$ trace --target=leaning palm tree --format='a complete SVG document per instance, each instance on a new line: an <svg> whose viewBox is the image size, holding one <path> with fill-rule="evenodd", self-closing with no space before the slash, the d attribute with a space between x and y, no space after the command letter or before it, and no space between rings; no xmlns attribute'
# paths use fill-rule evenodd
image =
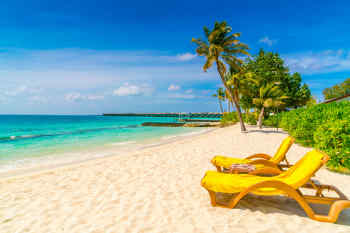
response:
<svg viewBox="0 0 350 233"><path fill-rule="evenodd" d="M238 70L234 67L230 67L230 71L226 73L224 77L230 93L232 93L233 97L229 99L235 104L239 118L243 119L240 107L241 107L240 100L240 96L244 95L248 95L247 89L245 83L246 85L247 80L249 80L253 77L252 73L245 70L243 66Z"/></svg>
<svg viewBox="0 0 350 233"><path fill-rule="evenodd" d="M278 85L279 84L273 83L265 83L265 84L259 87L259 93L257 97L253 98L253 103L260 111L257 124L260 129L262 128L262 124L265 110L267 108L277 108L283 105L284 104L283 99L289 98L286 96L284 96L282 91Z"/></svg>
<svg viewBox="0 0 350 233"><path fill-rule="evenodd" d="M249 55L248 51L248 46L242 43L238 39L241 33L231 33L232 31L231 27L228 26L226 22L216 22L213 29L211 30L204 26L204 32L207 40L197 39L193 38L192 41L198 46L196 51L199 56L206 56L206 62L203 67L203 69L205 72L212 66L215 61L216 67L219 74L222 82L228 93L230 97L234 102L238 113L242 132L246 131L246 129L242 117L238 99L234 97L234 94L230 90L225 78L226 69L226 65L232 67L237 70L240 70L243 61L236 56Z"/></svg>
<svg viewBox="0 0 350 233"><path fill-rule="evenodd" d="M219 98L218 99L218 100L221 112L221 113L225 112L223 111L222 100L224 100L225 96L224 91L222 87L221 87L217 89L216 93L211 96Z"/></svg>
<svg viewBox="0 0 350 233"><path fill-rule="evenodd" d="M230 105L231 107L232 99L230 97L229 91L225 89L224 96L224 100L228 101L227 102L227 112L231 112Z"/></svg>

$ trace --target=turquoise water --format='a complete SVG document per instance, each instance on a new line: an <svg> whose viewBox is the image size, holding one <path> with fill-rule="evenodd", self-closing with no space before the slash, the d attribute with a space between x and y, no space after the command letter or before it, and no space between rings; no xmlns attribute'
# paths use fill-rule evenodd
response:
<svg viewBox="0 0 350 233"><path fill-rule="evenodd" d="M142 143L159 141L172 135L184 134L198 131L201 129L191 128L184 128L180 127L176 128L168 127L145 127L141 126L142 122L175 122L176 118L150 117L119 117L89 116L58 116L36 115L0 115L0 165L12 163L25 159L43 157L53 155L58 156L67 152L73 152L88 151L91 149L102 148L109 145L121 145L129 143Z"/></svg>

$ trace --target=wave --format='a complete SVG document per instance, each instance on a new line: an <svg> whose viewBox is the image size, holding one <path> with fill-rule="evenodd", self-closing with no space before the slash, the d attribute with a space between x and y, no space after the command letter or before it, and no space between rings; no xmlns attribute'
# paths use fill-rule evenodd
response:
<svg viewBox="0 0 350 233"><path fill-rule="evenodd" d="M137 142L135 141L124 141L122 142L111 143L108 145L119 146L131 144L135 144Z"/></svg>
<svg viewBox="0 0 350 233"><path fill-rule="evenodd" d="M111 130L121 129L132 128L136 128L141 126L139 125L125 125L127 126L109 127L99 128L89 129L85 129L73 131L60 132L51 134L46 134L26 135L14 135L10 136L0 137L0 143L3 142L5 142L17 140L30 139L44 137L52 137L66 135L82 134L84 133L100 131Z"/></svg>
<svg viewBox="0 0 350 233"><path fill-rule="evenodd" d="M174 135L165 136L161 137L161 139L166 140L167 140L180 137L185 137L201 134L210 130L211 129L202 129L202 130L190 132Z"/></svg>

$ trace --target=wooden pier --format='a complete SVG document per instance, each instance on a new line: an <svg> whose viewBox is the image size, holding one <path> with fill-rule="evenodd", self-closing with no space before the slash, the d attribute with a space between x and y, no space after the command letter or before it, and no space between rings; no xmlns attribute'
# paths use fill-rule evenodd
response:
<svg viewBox="0 0 350 233"><path fill-rule="evenodd" d="M168 117L187 118L221 118L223 114L221 113L104 113L101 115L106 116L131 116L150 117Z"/></svg>
<svg viewBox="0 0 350 233"><path fill-rule="evenodd" d="M167 122L145 122L141 124L144 126L163 127L217 127L219 126L219 122L203 122L189 123L181 122L183 123Z"/></svg>

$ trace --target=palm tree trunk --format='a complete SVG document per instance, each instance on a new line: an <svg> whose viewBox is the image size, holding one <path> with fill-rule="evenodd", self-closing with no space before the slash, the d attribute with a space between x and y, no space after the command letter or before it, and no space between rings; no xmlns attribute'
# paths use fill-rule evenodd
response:
<svg viewBox="0 0 350 233"><path fill-rule="evenodd" d="M228 100L228 112L230 112L230 102L228 98L227 102Z"/></svg>
<svg viewBox="0 0 350 233"><path fill-rule="evenodd" d="M262 107L262 108L259 115L258 122L258 126L261 130L262 128L262 126L264 114L264 107Z"/></svg>
<svg viewBox="0 0 350 233"><path fill-rule="evenodd" d="M220 99L217 100L219 100L219 104L221 112L222 114L223 112L223 107Z"/></svg>
<svg viewBox="0 0 350 233"><path fill-rule="evenodd" d="M229 94L235 105L239 118L241 130L241 132L245 132L247 131L245 126L244 123L241 112L240 107L238 100L238 92L237 95L237 100L231 92L225 81L223 72L222 71L219 67L219 61L217 58L216 61L217 69L223 84Z"/></svg>
<svg viewBox="0 0 350 233"><path fill-rule="evenodd" d="M241 132L245 132L248 130L246 130L242 115L239 103L239 99L237 90L234 91L234 96L233 100L238 114L241 128Z"/></svg>

